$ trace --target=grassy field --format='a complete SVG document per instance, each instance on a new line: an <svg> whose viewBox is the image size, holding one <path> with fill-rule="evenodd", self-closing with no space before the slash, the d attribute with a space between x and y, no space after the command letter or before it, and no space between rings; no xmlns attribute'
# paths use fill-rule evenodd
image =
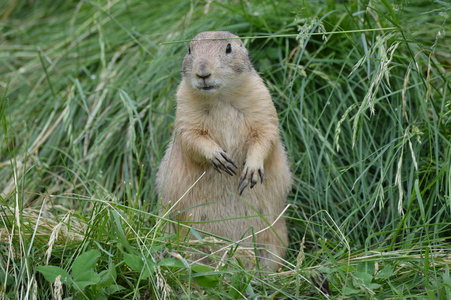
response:
<svg viewBox="0 0 451 300"><path fill-rule="evenodd" d="M451 86L451 5L446 1L334 1L231 1L193 1L174 0L158 1L118 0L100 1L0 0L0 299L264 299L451 299ZM274 274L245 270L226 256L222 267L215 269L192 262L188 254L198 251L194 244L179 239L169 243L163 234L167 221L157 216L156 171L170 137L174 119L175 91L180 80L180 65L187 48L186 40L205 30L228 30L243 37L255 67L269 86L280 118L281 130L295 178L286 215L290 230L289 252L282 270Z"/></svg>

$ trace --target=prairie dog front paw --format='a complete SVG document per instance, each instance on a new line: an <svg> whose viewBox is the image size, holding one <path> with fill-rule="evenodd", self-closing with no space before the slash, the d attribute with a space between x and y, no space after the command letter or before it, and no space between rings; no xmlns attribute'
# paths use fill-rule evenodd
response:
<svg viewBox="0 0 451 300"><path fill-rule="evenodd" d="M219 148L213 152L211 156L208 160L214 169L220 173L222 171L226 173L231 176L236 175L236 169L237 167L233 161L228 155L225 151Z"/></svg>
<svg viewBox="0 0 451 300"><path fill-rule="evenodd" d="M246 187L250 185L251 190L252 189L258 181L258 177L260 177L261 184L262 182L263 184L264 175L264 171L263 164L259 165L250 165L246 163L245 164L242 175L241 176L238 188L240 196L242 195Z"/></svg>

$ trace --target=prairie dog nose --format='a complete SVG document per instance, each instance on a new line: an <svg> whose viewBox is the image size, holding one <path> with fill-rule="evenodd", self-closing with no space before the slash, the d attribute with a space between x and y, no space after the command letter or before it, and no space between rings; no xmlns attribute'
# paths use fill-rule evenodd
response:
<svg viewBox="0 0 451 300"><path fill-rule="evenodd" d="M206 61L200 61L198 64L197 73L196 71L196 76L201 79L206 79L211 76L211 71L209 67L208 66L208 62Z"/></svg>
<svg viewBox="0 0 451 300"><path fill-rule="evenodd" d="M211 73L209 72L197 72L196 76L201 79L208 79L206 78L210 77Z"/></svg>

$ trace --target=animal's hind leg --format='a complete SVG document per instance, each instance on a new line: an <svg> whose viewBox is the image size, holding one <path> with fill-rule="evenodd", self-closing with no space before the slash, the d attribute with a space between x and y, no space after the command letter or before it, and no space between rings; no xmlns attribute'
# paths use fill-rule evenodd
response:
<svg viewBox="0 0 451 300"><path fill-rule="evenodd" d="M281 217L273 227L274 228L269 228L259 234L258 239L260 249L258 250L259 262L264 270L267 267L273 271L277 271L278 268L281 267L282 260L285 255L288 242L287 232L285 220Z"/></svg>

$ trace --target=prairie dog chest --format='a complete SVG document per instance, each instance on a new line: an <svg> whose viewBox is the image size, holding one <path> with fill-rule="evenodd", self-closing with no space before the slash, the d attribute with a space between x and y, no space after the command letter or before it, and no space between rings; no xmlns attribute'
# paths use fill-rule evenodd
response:
<svg viewBox="0 0 451 300"><path fill-rule="evenodd" d="M245 150L249 129L246 120L246 116L239 108L228 102L219 101L205 111L205 116L204 129L208 131L212 139L225 150L231 153L239 153Z"/></svg>

